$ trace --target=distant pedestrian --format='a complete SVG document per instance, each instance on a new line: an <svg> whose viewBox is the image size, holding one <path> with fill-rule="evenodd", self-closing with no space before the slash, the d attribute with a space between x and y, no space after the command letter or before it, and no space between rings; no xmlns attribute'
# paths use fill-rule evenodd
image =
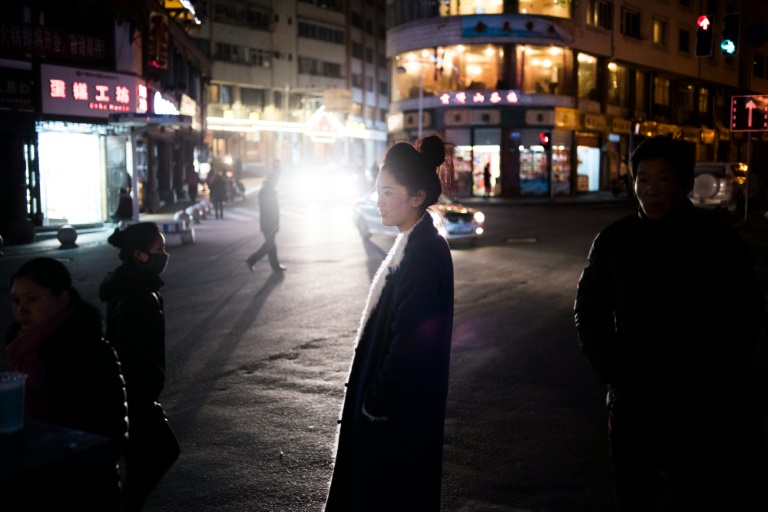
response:
<svg viewBox="0 0 768 512"><path fill-rule="evenodd" d="M492 191L491 176L490 167L490 163L486 163L483 170L484 193L484 197L490 197Z"/></svg>
<svg viewBox="0 0 768 512"><path fill-rule="evenodd" d="M427 208L436 203L443 189L443 178L449 179L453 172L442 140L434 135L416 141L415 146L405 142L395 143L386 153L377 179L378 205L383 225L397 227L400 233L374 278L358 329L354 356L347 382L338 435L335 465L325 508L325 512L436 512L440 511L443 436L454 306L453 265L447 241L437 232Z"/></svg>
<svg viewBox="0 0 768 512"><path fill-rule="evenodd" d="M224 203L227 198L227 184L222 172L211 169L206 178L206 184L208 188L211 201L214 205L215 215L215 219L223 219L224 209Z"/></svg>
<svg viewBox="0 0 768 512"><path fill-rule="evenodd" d="M39 257L22 264L12 277L10 290L15 321L7 332L5 353L11 370L26 373L24 418L103 436L111 440L112 473L92 474L88 481L72 481L66 473L68 465L62 462L55 484L67 487L66 493L83 501L79 503L65 502L79 510L119 511L120 503L118 460L125 446L128 428L125 390L119 361L114 349L103 337L101 315L97 308L83 300L72 284L71 276L66 266L55 258ZM25 504L32 510L39 506L49 510L62 506L62 495L47 490L36 496L17 496L19 506Z"/></svg>
<svg viewBox="0 0 768 512"><path fill-rule="evenodd" d="M280 263L277 256L277 250L275 238L279 229L280 217L277 189L280 172L279 167L274 169L264 181L258 194L260 218L260 229L264 237L264 241L261 247L246 259L246 263L249 269L253 272L253 268L256 262L265 255L267 255L273 271L280 272L288 268Z"/></svg>
<svg viewBox="0 0 768 512"><path fill-rule="evenodd" d="M129 187L123 187L119 189L118 204L116 210L110 217L115 222L131 220L133 219L133 201Z"/></svg>
<svg viewBox="0 0 768 512"><path fill-rule="evenodd" d="M759 333L764 301L746 244L731 226L694 207L687 197L693 186L695 153L690 143L659 135L640 144L630 158L635 193L640 205L637 213L608 225L595 238L579 283L574 309L575 323L581 348L600 380L608 386L609 436L618 511L657 511L657 489L667 488L672 511L725 511L754 509L738 508L749 493L744 487L750 476L748 455L756 449L748 420L750 406L742 400L747 373Z"/></svg>
<svg viewBox="0 0 768 512"><path fill-rule="evenodd" d="M165 249L165 239L154 222L141 222L130 225L123 230L116 229L108 239L109 243L119 249L120 265L103 279L99 289L99 297L107 304L106 329L107 338L113 342L122 363L129 406L129 439L125 455L126 475L124 490L124 507L125 512L140 510L150 493L179 456L179 446L162 407L158 401L165 382L165 322L163 300L159 290L165 284L159 276L165 269L169 256Z"/></svg>
<svg viewBox="0 0 768 512"><path fill-rule="evenodd" d="M186 176L186 181L188 196L191 203L195 202L197 197L199 186L202 182L199 175L195 169L194 164L190 163L187 167Z"/></svg>

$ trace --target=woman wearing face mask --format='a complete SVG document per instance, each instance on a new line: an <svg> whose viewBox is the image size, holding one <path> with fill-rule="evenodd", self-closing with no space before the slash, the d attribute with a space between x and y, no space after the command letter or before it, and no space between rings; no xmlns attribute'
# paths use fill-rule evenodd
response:
<svg viewBox="0 0 768 512"><path fill-rule="evenodd" d="M140 222L129 226L123 230L118 229L107 239L110 244L120 249L119 258L123 263L104 278L99 289L99 298L107 304L106 335L116 348L123 368L128 401L129 437L125 455L125 479L123 498L125 511L139 511L152 490L179 456L179 445L158 400L163 389L165 377L165 323L162 297L159 292L164 283L159 276L165 269L169 256L165 249L165 239L155 222Z"/></svg>

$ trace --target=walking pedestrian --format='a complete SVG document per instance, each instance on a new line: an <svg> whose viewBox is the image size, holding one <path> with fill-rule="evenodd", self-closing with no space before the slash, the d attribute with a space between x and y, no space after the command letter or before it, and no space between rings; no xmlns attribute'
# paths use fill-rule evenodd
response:
<svg viewBox="0 0 768 512"><path fill-rule="evenodd" d="M188 196L191 203L194 203L196 200L199 187L202 181L195 168L193 163L189 163L187 167L186 176L186 180Z"/></svg>
<svg viewBox="0 0 768 512"><path fill-rule="evenodd" d="M179 446L162 406L158 401L165 383L165 322L163 300L159 290L165 284L159 276L165 269L169 256L165 249L165 240L157 225L151 221L129 225L123 230L116 229L108 239L109 243L119 249L120 266L106 275L99 288L100 299L106 303L106 332L108 339L113 342L122 363L128 401L129 423L129 438L125 454L124 511L139 511L150 493L179 456Z"/></svg>
<svg viewBox="0 0 768 512"><path fill-rule="evenodd" d="M264 237L264 241L261 247L246 259L246 263L250 271L253 272L253 268L256 262L265 255L267 255L273 271L280 272L288 268L280 263L277 256L277 250L275 238L279 228L279 223L280 217L277 190L277 186L280 174L279 168L275 168L264 181L258 194L260 218L260 229Z"/></svg>
<svg viewBox="0 0 768 512"><path fill-rule="evenodd" d="M608 422L616 504L619 511L654 511L658 502L670 502L673 510L718 511L753 510L741 507L748 493L743 488L748 476L746 455L755 447L748 440L743 387L759 333L764 301L746 244L729 224L694 207L687 197L693 186L695 155L691 144L662 135L642 142L630 158L634 189L639 205L638 212L608 225L596 236L588 256L588 264L580 277L574 309L575 323L581 348L600 380L608 386ZM669 490L661 495L656 493L661 487Z"/></svg>
<svg viewBox="0 0 768 512"><path fill-rule="evenodd" d="M118 511L120 506L118 460L125 446L128 428L125 390L119 361L114 349L103 337L101 315L98 309L84 300L73 286L70 272L63 263L53 258L39 257L23 263L11 279L12 308L15 320L7 332L5 353L11 370L26 373L24 403L25 421L33 420L103 436L111 441L112 473L94 472L86 479L69 478L64 464L55 482L42 483L47 491L40 494L20 495L21 502L31 509L50 509L69 506L81 510Z"/></svg>
<svg viewBox="0 0 768 512"><path fill-rule="evenodd" d="M483 171L484 195L485 198L490 197L492 189L491 178L490 166L490 162L485 164Z"/></svg>
<svg viewBox="0 0 768 512"><path fill-rule="evenodd" d="M373 280L358 330L353 362L347 381L338 434L335 465L324 511L367 512L436 512L440 510L443 436L453 316L453 265L447 241L438 234L427 208L436 202L453 173L443 140L433 135L417 141L415 145L404 142L396 143L386 153L377 179L378 205L383 225L397 226L400 233Z"/></svg>
<svg viewBox="0 0 768 512"><path fill-rule="evenodd" d="M209 192L211 200L214 206L215 214L215 219L223 219L224 208L223 206L224 202L227 198L227 184L224 177L221 172L211 169L206 178L206 182Z"/></svg>

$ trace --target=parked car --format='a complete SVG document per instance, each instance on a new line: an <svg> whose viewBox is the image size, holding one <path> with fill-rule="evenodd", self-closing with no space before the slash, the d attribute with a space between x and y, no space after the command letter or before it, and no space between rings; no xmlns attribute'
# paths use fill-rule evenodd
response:
<svg viewBox="0 0 768 512"><path fill-rule="evenodd" d="M437 204L430 211L434 223L440 234L449 241L463 240L473 244L483 232L484 215L481 211L465 206L443 194L439 199ZM353 210L353 221L363 239L374 235L396 236L399 232L395 226L386 226L381 223L381 219L377 205L377 191L372 191L364 196L355 203Z"/></svg>
<svg viewBox="0 0 768 512"><path fill-rule="evenodd" d="M694 173L694 187L689 197L695 206L703 208L725 208L731 213L736 213L740 210L743 210L748 166L744 163L736 162L696 162Z"/></svg>

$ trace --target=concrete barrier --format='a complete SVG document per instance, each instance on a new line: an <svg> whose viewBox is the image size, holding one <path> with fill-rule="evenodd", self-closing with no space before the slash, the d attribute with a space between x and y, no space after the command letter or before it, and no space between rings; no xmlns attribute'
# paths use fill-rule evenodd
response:
<svg viewBox="0 0 768 512"><path fill-rule="evenodd" d="M194 230L189 224L189 216L185 214L184 215L188 219L173 220L157 222L161 231L164 235L166 239L166 246L170 247L190 244L194 242L195 237Z"/></svg>

